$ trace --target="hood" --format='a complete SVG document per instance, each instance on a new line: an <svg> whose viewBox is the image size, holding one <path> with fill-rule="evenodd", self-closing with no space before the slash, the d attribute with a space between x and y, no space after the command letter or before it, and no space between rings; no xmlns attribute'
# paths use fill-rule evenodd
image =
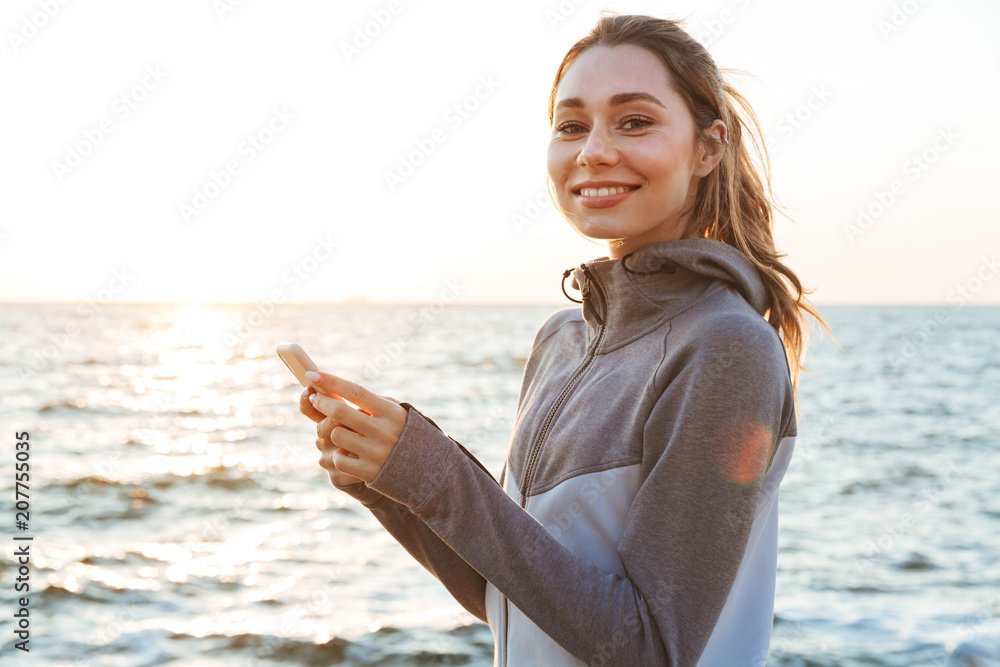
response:
<svg viewBox="0 0 1000 667"><path fill-rule="evenodd" d="M572 276L571 285L582 293L582 313L590 331L591 338L604 334L598 353L608 352L644 335L693 305L702 295L720 288L720 282L732 286L762 317L769 305L767 293L758 271L746 256L734 247L712 239L698 238L662 242L647 245L620 259L603 257L591 260L565 272L564 278Z"/></svg>

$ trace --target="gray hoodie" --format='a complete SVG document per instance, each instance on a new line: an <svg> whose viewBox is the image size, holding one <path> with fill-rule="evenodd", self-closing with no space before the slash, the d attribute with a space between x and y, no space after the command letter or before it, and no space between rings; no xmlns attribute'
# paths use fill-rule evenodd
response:
<svg viewBox="0 0 1000 667"><path fill-rule="evenodd" d="M769 300L756 268L737 249L709 239L691 239L650 244L623 259L598 258L572 269L572 286L582 292L582 304L552 314L537 333L524 372L509 449L499 482L467 451L409 403L406 427L377 479L341 488L367 506L384 527L474 615L489 624L495 637L495 665L690 665L727 667L765 664L772 623L777 546L777 490L792 453L796 428L793 393L783 345L763 316Z"/></svg>

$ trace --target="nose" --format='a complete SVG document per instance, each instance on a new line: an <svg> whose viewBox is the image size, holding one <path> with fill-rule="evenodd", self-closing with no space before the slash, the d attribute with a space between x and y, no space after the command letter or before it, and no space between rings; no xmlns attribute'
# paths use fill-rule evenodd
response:
<svg viewBox="0 0 1000 667"><path fill-rule="evenodd" d="M581 166L591 167L604 166L613 166L618 162L619 156L612 134L603 128L595 127L590 132L578 155L577 163Z"/></svg>

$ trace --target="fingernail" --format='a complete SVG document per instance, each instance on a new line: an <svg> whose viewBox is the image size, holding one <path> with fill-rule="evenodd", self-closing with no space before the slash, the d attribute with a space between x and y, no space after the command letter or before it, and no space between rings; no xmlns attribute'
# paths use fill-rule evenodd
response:
<svg viewBox="0 0 1000 667"><path fill-rule="evenodd" d="M314 382L318 381L322 378L317 372L313 371L306 371L305 376L310 380Z"/></svg>
<svg viewBox="0 0 1000 667"><path fill-rule="evenodd" d="M309 401L314 404L316 400L316 394L313 394L309 396Z"/></svg>

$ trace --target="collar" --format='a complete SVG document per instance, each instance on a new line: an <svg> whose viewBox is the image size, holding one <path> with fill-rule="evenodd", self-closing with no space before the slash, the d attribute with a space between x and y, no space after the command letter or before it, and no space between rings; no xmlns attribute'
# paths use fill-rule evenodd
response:
<svg viewBox="0 0 1000 667"><path fill-rule="evenodd" d="M565 272L564 278L572 275L571 285L582 293L582 316L588 327L588 352L595 354L610 352L652 331L693 305L700 297L727 285L736 289L762 317L770 301L758 271L745 255L734 247L712 239L698 238L661 242L647 245L620 259L603 257L591 260Z"/></svg>

